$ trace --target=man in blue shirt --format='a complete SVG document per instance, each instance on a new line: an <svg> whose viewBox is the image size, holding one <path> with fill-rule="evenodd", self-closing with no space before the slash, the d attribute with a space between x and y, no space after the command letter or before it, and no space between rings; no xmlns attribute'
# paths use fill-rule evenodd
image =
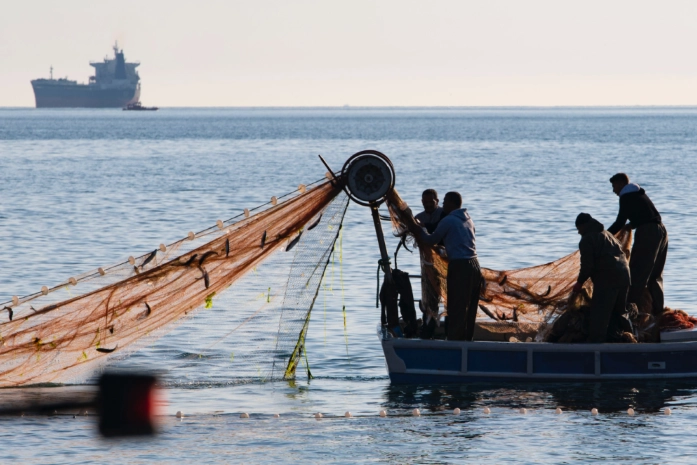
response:
<svg viewBox="0 0 697 465"><path fill-rule="evenodd" d="M462 208L462 196L456 192L449 192L444 196L443 209L445 216L441 220L433 233L429 234L416 225L411 226L411 231L421 242L433 246L443 241L448 258L447 293L447 305L448 323L447 336L448 340L473 340L475 321L478 309L479 297L482 280L482 274L477 258L475 243L475 226L466 209Z"/></svg>

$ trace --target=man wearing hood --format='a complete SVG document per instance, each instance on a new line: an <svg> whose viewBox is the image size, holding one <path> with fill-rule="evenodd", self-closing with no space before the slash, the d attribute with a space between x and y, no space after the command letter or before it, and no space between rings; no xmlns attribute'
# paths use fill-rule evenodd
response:
<svg viewBox="0 0 697 465"><path fill-rule="evenodd" d="M456 192L449 192L445 195L442 208L445 214L432 234L429 234L416 224L412 225L411 230L422 242L433 246L443 241L448 258L447 293L447 305L448 321L447 336L448 340L472 340L479 300L479 296L482 279L482 274L477 258L475 243L475 229L474 224L466 209L462 208L462 196Z"/></svg>
<svg viewBox="0 0 697 465"><path fill-rule="evenodd" d="M590 278L593 283L593 290L590 314L589 342L596 343L606 342L608 334L608 328L612 317L620 318L625 311L628 290L630 283L630 270L620 244L609 231L605 231L603 225L586 213L580 213L575 222L578 232L582 237L579 243L579 249L581 257L581 266L577 282L572 290L576 293L581 292L584 283Z"/></svg>
<svg viewBox="0 0 697 465"><path fill-rule="evenodd" d="M652 311L655 316L662 313L664 309L663 279L662 275L666 260L668 247L668 236L660 214L643 189L636 184L629 182L629 177L624 173L617 173L610 180L615 194L619 196L620 209L616 221L607 230L614 235L624 228L636 230L629 265L631 273L631 285L628 297L628 302L639 304L645 287L647 287L652 298Z"/></svg>

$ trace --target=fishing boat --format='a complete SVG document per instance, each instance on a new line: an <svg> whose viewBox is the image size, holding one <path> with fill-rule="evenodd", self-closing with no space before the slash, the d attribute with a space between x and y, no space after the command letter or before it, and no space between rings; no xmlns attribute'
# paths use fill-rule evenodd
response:
<svg viewBox="0 0 697 465"><path fill-rule="evenodd" d="M397 384L461 383L488 381L520 381L525 380L538 382L673 379L697 379L697 331L689 330L662 334L663 341L659 343L608 343L598 344L580 343L566 344L562 343L473 341L473 342L395 338L381 328L379 333L391 382ZM672 333L677 341L666 340L666 336Z"/></svg>
<svg viewBox="0 0 697 465"><path fill-rule="evenodd" d="M660 342L646 343L561 343L535 342L536 330L523 342L502 332L482 332L483 326L502 325L515 326L515 322L478 323L474 341L453 341L397 337L382 322L377 331L384 353L387 369L391 382L395 384L437 384L483 382L509 382L532 381L538 382L643 380L664 379L697 379L697 329L661 332ZM377 151L363 151L353 156L345 164L340 178L352 200L371 209L381 254L380 264L388 280L392 272L378 213L378 207L394 186L394 168L387 157Z"/></svg>
<svg viewBox="0 0 697 465"><path fill-rule="evenodd" d="M127 106L122 109L125 111L156 111L160 108L156 107L147 107L142 105L141 102L136 102L134 103L130 103L126 105Z"/></svg>

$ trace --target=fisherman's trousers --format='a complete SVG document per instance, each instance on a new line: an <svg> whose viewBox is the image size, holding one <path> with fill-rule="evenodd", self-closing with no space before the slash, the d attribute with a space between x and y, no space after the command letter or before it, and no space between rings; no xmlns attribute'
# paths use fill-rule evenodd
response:
<svg viewBox="0 0 697 465"><path fill-rule="evenodd" d="M448 265L447 284L447 312L448 316L447 331L447 339L473 341L475 322L478 309L479 298L482 280L482 274L477 258L451 260Z"/></svg>
<svg viewBox="0 0 697 465"><path fill-rule="evenodd" d="M619 319L624 314L627 300L628 286L621 287L601 288L594 288L593 293L590 312L589 343L605 343L608 339L608 332L612 318Z"/></svg>
<svg viewBox="0 0 697 465"><path fill-rule="evenodd" d="M640 225L636 229L629 265L631 278L631 286L628 298L628 302L639 304L642 298L644 288L647 288L652 298L652 313L657 316L664 311L663 273L668 249L668 236L665 227L662 223L653 222Z"/></svg>

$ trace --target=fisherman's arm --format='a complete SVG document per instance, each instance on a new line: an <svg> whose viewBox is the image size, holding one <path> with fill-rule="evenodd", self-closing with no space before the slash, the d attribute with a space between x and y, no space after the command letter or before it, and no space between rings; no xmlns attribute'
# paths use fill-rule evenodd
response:
<svg viewBox="0 0 697 465"><path fill-rule="evenodd" d="M590 240L583 237L579 244L581 266L580 267L579 275L576 283L573 289L574 292L581 292L583 285L591 275L594 265L593 248Z"/></svg>
<svg viewBox="0 0 697 465"><path fill-rule="evenodd" d="M626 207L623 201L622 197L620 197L620 206L619 211L617 217L615 221L607 230L609 232L614 235L624 228L627 222L628 218L626 211Z"/></svg>
<svg viewBox="0 0 697 465"><path fill-rule="evenodd" d="M416 226L410 227L410 231L422 242L427 244L433 246L439 243L443 238L447 232L449 228L447 221L440 221L436 229L433 234L429 234L421 228Z"/></svg>

